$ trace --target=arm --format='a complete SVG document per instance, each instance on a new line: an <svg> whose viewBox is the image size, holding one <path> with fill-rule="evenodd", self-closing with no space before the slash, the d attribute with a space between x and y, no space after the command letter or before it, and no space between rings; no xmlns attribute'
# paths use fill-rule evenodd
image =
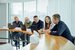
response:
<svg viewBox="0 0 75 50"><path fill-rule="evenodd" d="M34 34L30 31L22 31L22 33L31 35Z"/></svg>
<svg viewBox="0 0 75 50"><path fill-rule="evenodd" d="M57 29L59 30L55 31L51 31L51 35L55 35L59 36L62 35L62 34L65 30L66 29L66 25L64 24L60 24Z"/></svg>
<svg viewBox="0 0 75 50"><path fill-rule="evenodd" d="M52 31L56 31L57 27L57 25L56 25L50 30Z"/></svg>
<svg viewBox="0 0 75 50"><path fill-rule="evenodd" d="M15 32L22 32L22 33L31 35L34 34L30 31L19 30L13 29L8 29L8 31Z"/></svg>

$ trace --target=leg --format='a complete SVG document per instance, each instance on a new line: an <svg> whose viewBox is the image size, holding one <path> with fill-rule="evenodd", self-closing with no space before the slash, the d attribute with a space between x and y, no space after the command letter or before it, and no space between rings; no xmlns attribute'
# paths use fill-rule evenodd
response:
<svg viewBox="0 0 75 50"><path fill-rule="evenodd" d="M20 36L18 32L14 32L13 35L14 35L13 40L15 42L15 46L18 47L19 47L19 38Z"/></svg>
<svg viewBox="0 0 75 50"><path fill-rule="evenodd" d="M31 43L30 42L30 35L27 34L26 36L27 44Z"/></svg>
<svg viewBox="0 0 75 50"><path fill-rule="evenodd" d="M22 42L23 46L22 44L23 48L25 45L25 34L21 33L20 37L22 40Z"/></svg>

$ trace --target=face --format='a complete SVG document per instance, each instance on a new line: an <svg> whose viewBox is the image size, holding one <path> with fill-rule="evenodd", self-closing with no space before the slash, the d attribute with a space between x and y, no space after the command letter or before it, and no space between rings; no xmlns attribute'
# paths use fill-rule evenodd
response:
<svg viewBox="0 0 75 50"><path fill-rule="evenodd" d="M19 20L19 18L18 17L14 17L14 19L17 23Z"/></svg>
<svg viewBox="0 0 75 50"><path fill-rule="evenodd" d="M37 24L38 20L38 17L34 18L34 20Z"/></svg>
<svg viewBox="0 0 75 50"><path fill-rule="evenodd" d="M25 19L25 22L29 22L29 18L27 16Z"/></svg>
<svg viewBox="0 0 75 50"><path fill-rule="evenodd" d="M58 24L59 20L58 18L54 19L53 17L52 20L54 24Z"/></svg>
<svg viewBox="0 0 75 50"><path fill-rule="evenodd" d="M48 17L45 18L46 23L50 23L48 22L50 21Z"/></svg>

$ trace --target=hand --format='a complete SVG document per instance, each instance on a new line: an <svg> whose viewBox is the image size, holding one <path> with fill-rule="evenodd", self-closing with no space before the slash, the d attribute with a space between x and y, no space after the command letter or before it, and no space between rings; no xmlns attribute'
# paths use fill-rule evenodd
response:
<svg viewBox="0 0 75 50"><path fill-rule="evenodd" d="M46 33L46 31L47 30L43 29L43 32Z"/></svg>
<svg viewBox="0 0 75 50"><path fill-rule="evenodd" d="M15 32L14 29L9 29L9 31L14 32Z"/></svg>
<svg viewBox="0 0 75 50"><path fill-rule="evenodd" d="M52 32L48 29L44 32L49 33L50 33Z"/></svg>
<svg viewBox="0 0 75 50"><path fill-rule="evenodd" d="M22 32L22 30L13 29L13 32Z"/></svg>
<svg viewBox="0 0 75 50"><path fill-rule="evenodd" d="M41 30L38 30L38 33L41 34Z"/></svg>

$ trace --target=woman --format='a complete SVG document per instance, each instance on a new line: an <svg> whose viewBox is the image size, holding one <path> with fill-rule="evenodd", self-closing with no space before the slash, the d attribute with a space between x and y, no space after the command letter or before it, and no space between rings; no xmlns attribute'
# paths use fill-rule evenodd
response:
<svg viewBox="0 0 75 50"><path fill-rule="evenodd" d="M48 29L50 29L51 23L51 18L48 16L46 16L45 19L45 30Z"/></svg>

